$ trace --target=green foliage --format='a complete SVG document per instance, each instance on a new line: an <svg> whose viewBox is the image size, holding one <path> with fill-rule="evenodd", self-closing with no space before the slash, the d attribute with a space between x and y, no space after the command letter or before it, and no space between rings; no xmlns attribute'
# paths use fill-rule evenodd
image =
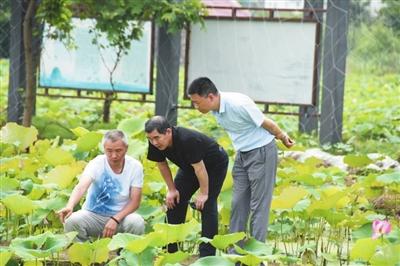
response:
<svg viewBox="0 0 400 266"><path fill-rule="evenodd" d="M384 22L385 26L389 27L389 28L393 29L394 32L396 32L397 36L400 36L400 3L399 1L387 0L383 0L384 5L382 9L379 11L379 15L381 16Z"/></svg>
<svg viewBox="0 0 400 266"><path fill-rule="evenodd" d="M303 198L307 195L309 194L304 188L300 187L287 187L282 191L280 195L274 198L271 208L274 209L291 209Z"/></svg>
<svg viewBox="0 0 400 266"><path fill-rule="evenodd" d="M350 30L350 41L354 42L350 46L351 50L350 57L350 67L362 71L371 71L375 73L400 73L400 39L396 33L390 28L386 26L379 19L370 25L366 24L362 24L358 27Z"/></svg>
<svg viewBox="0 0 400 266"><path fill-rule="evenodd" d="M1 1L0 4L0 11L1 9L0 16L0 29L2 33L6 33L10 31L10 26L11 10L10 5L11 1ZM2 36L0 39L0 58L8 58L9 56L9 52L10 36L7 34L2 34Z"/></svg>
<svg viewBox="0 0 400 266"><path fill-rule="evenodd" d="M72 8L72 1L68 0L60 0L56 1L52 0L42 0L39 5L36 14L36 19L41 23L47 23L52 27L48 30L47 34L50 38L64 40L66 44L70 45L72 41L70 34L73 28L71 24L71 20L73 15Z"/></svg>
<svg viewBox="0 0 400 266"><path fill-rule="evenodd" d="M216 248L221 250L225 250L230 246L245 238L245 236L246 236L244 232L237 232L239 233L235 233L224 235L215 235L212 240L204 237L199 239L204 242L209 243L215 247Z"/></svg>
<svg viewBox="0 0 400 266"><path fill-rule="evenodd" d="M357 240L353 247L351 251L350 256L352 259L360 259L365 261L369 261L369 260L374 254L378 245L379 245L379 241L378 240L374 240L370 238L364 238L366 239L361 239Z"/></svg>
<svg viewBox="0 0 400 266"><path fill-rule="evenodd" d="M77 262L84 266L88 266L94 263L102 263L107 261L109 256L107 246L110 241L111 240L107 238L97 240L92 243L84 242L86 243L74 243L68 250L68 254L70 261L74 263Z"/></svg>
<svg viewBox="0 0 400 266"><path fill-rule="evenodd" d="M11 251L4 249L0 249L0 265L3 266L7 265L8 260L9 261L13 254Z"/></svg>
<svg viewBox="0 0 400 266"><path fill-rule="evenodd" d="M17 214L18 215L31 214L38 206L31 200L25 196L16 194L15 194L4 197L1 201L4 205L7 208L13 213Z"/></svg>
<svg viewBox="0 0 400 266"><path fill-rule="evenodd" d="M376 208L374 202L378 196L393 193L396 198L400 191L398 170L375 171L365 168L370 161L367 153L380 153L398 160L400 156L400 143L398 93L400 88L399 67L399 44L396 31L386 26L387 20L356 17L351 27L349 66L346 78L343 130L344 143L322 148L329 152L344 155L344 160L351 168L347 171L328 166L323 160L312 158L300 162L283 156L288 152L280 153L280 161L270 220L268 244L251 240L236 249L240 255L227 255L220 252L218 256L196 260L193 265L231 265L240 261L249 265L256 265L261 261L286 264L303 263L327 264L336 263L350 256L348 264L367 263L373 265L394 265L398 260L400 235L394 209ZM14 139L5 141L2 134L0 169L0 240L7 240L17 237L32 244L31 235L37 235L46 230L62 232L62 226L54 212L64 206L76 181L75 177L81 173L85 164L100 152L98 148L100 133L109 128L120 128L128 133L130 154L141 160L145 173L142 203L138 211L146 220L146 234L142 236L116 234L108 245L77 245L70 250L71 260L86 264L108 260L108 250L124 249L111 265L161 265L179 263L198 252L193 248L201 241L214 243L219 249L225 249L236 241L228 233L230 209L232 198L232 178L229 170L219 201L219 234L211 240L198 237L199 227L191 210L187 213L189 223L177 227L164 225L165 211L162 207L165 197L165 185L155 164L146 160L147 142L143 133L143 123L152 113L153 105L114 102L112 112L112 122L108 124L101 123L102 103L94 101L38 98L34 123L39 135L27 144L18 146L28 135L23 134L11 135ZM188 1L176 8L175 3L166 1L158 6L159 1L103 1L71 1L57 2L49 7L49 14L72 8L83 18L95 13L102 19L93 30L114 40L113 44L128 45L124 40L130 36L140 36L140 24L130 24L127 13L144 18L163 13L156 22L165 25L175 23L180 27L186 23L181 13L188 11L185 16L190 17L190 11L184 9L198 1ZM226 149L232 160L235 154L230 140L212 116L200 116L197 111L181 109L177 124L199 130L216 139ZM318 147L318 141L314 136L297 135L297 117L272 116L285 129L294 134L298 150L306 150L311 147ZM7 103L8 62L0 59L0 122L4 126ZM387 219L392 223L393 231L382 239L371 242L371 221L378 219ZM180 252L172 254L163 252L161 247L174 241L179 241ZM36 245L27 244L34 251L30 259L40 259L46 253L38 253ZM55 23L69 23L69 13L60 18L53 17ZM0 260L9 258L11 252L0 250ZM121 38L117 37L127 24L128 29ZM101 252L101 258L94 258L96 250ZM391 206L398 207L398 198ZM119 2L124 6L123 11L118 8ZM54 37L64 37L59 31ZM365 2L351 1L362 6ZM53 1L42 1L47 6Z"/></svg>
<svg viewBox="0 0 400 266"><path fill-rule="evenodd" d="M191 255L187 252L178 251L174 253L167 253L157 257L156 261L154 263L155 266L158 266L168 264L173 264L178 263L188 258Z"/></svg>
<svg viewBox="0 0 400 266"><path fill-rule="evenodd" d="M240 254L248 254L256 256L264 256L273 254L273 250L272 246L257 240L253 238L251 238L245 242L242 248L239 248L241 247L235 245L235 247L236 251Z"/></svg>
<svg viewBox="0 0 400 266"><path fill-rule="evenodd" d="M77 147L76 151L79 152L88 152L96 148L99 144L103 137L103 134L95 132L89 132L78 138L77 143Z"/></svg>
<svg viewBox="0 0 400 266"><path fill-rule="evenodd" d="M382 249L375 253L369 261L371 265L378 266L385 266L396 265L399 263L400 259L400 244L396 244L398 245L387 245L382 248Z"/></svg>
<svg viewBox="0 0 400 266"><path fill-rule="evenodd" d="M121 130L126 134L129 136L135 136L143 132L146 119L145 119L141 117L136 117L138 118L134 118L126 119L122 120L118 125L117 129Z"/></svg>
<svg viewBox="0 0 400 266"><path fill-rule="evenodd" d="M359 153L363 154L380 152L388 155L395 159L400 158L400 151L397 147L400 143L400 132L399 128L400 110L398 104L397 96L400 89L400 76L395 74L373 75L364 75L357 72L351 72L346 80L345 98L344 105L344 121L343 137L347 140L347 144Z"/></svg>
<svg viewBox="0 0 400 266"><path fill-rule="evenodd" d="M185 27L190 23L196 23L202 21L203 6L199 0L186 0L179 2L160 0L145 0L139 1L131 0L109 1L102 1L100 5L97 0L65 0L57 1L47 0L41 2L36 16L40 22L47 22L51 27L48 34L51 38L66 40L70 46L72 42L70 34L72 29L71 21L73 12L81 19L90 18L96 18L96 24L92 31L96 33L93 42L97 43L101 35L105 35L110 44L100 44L101 47L110 46L116 48L117 54L120 55L128 50L132 41L140 39L142 35L144 22L149 21L154 21L161 26L167 26L169 32L175 32Z"/></svg>
<svg viewBox="0 0 400 266"><path fill-rule="evenodd" d="M364 155L355 155L349 154L344 157L344 162L351 167L361 167L366 166L371 163L373 162L368 156Z"/></svg>
<svg viewBox="0 0 400 266"><path fill-rule="evenodd" d="M75 160L74 159L71 153L60 148L56 147L57 148L49 148L45 154L44 153L44 157L49 164L53 166L68 164L73 162Z"/></svg>
<svg viewBox="0 0 400 266"><path fill-rule="evenodd" d="M371 1L369 0L359 0L357 1L350 1L349 4L349 15L350 23L354 25L354 26L358 26L363 23L370 22L371 18L369 7L370 7Z"/></svg>
<svg viewBox="0 0 400 266"><path fill-rule="evenodd" d="M32 127L29 128L18 125L17 124L12 122L13 123L8 123L3 127L2 128L0 132L0 138L1 142L15 145L19 150L23 150L29 147L37 138L38 132L36 128Z"/></svg>
<svg viewBox="0 0 400 266"><path fill-rule="evenodd" d="M190 265L195 266L205 266L214 265L227 266L231 266L235 265L234 263L227 259L223 257L215 256L208 256L210 257L205 257L198 260L194 263Z"/></svg>
<svg viewBox="0 0 400 266"><path fill-rule="evenodd" d="M17 238L12 241L10 245L10 249L18 256L24 260L34 260L38 258L44 258L49 257L53 254L62 250L68 246L76 235L78 233L74 232L63 234L55 234L48 232L42 234L25 238Z"/></svg>

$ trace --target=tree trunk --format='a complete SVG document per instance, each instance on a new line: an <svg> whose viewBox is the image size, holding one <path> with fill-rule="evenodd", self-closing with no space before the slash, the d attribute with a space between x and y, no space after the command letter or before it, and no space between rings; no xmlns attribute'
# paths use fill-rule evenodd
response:
<svg viewBox="0 0 400 266"><path fill-rule="evenodd" d="M105 98L103 108L103 122L105 123L109 123L110 121L110 111L113 98L113 93L107 92L105 94Z"/></svg>
<svg viewBox="0 0 400 266"><path fill-rule="evenodd" d="M33 21L36 7L35 0L29 0L27 11L24 18L23 27L23 38L25 58L26 79L25 98L25 102L23 118L23 126L30 127L31 125L34 108L36 93L36 84L35 75L36 67L32 49L33 29Z"/></svg>

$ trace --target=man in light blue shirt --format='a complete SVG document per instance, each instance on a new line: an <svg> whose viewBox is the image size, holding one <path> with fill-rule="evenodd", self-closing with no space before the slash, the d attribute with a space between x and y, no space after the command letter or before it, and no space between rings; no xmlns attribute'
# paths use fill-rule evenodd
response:
<svg viewBox="0 0 400 266"><path fill-rule="evenodd" d="M204 114L211 111L219 123L228 133L237 152L232 172L234 184L230 225L230 232L246 231L247 222L250 215L250 235L263 243L266 239L270 208L275 180L277 165L277 150L274 138L281 140L284 145L289 148L294 145L294 141L272 120L264 117L263 113L259 110L253 100L242 93L220 92L209 78L203 77L193 80L188 89L188 94L197 110Z"/></svg>

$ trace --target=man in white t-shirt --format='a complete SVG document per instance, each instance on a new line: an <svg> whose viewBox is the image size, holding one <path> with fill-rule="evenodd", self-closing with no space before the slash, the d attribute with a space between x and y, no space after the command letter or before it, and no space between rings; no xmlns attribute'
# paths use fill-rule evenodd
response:
<svg viewBox="0 0 400 266"><path fill-rule="evenodd" d="M141 199L141 190L143 183L143 168L140 162L126 154L128 147L128 142L123 132L118 130L111 130L106 133L103 139L103 143L105 155L99 155L89 162L82 174L78 183L73 190L66 206L58 212L59 217L64 226L65 232L78 231L77 240L83 242L89 239L89 237L111 237L118 232L124 232L136 234L143 234L145 225L142 217L134 212L139 207ZM80 211L73 212L73 208L81 199L87 191L86 199Z"/></svg>

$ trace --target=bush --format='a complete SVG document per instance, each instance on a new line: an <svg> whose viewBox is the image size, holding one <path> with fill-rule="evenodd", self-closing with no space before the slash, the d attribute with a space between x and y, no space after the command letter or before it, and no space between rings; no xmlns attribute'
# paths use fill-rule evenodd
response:
<svg viewBox="0 0 400 266"><path fill-rule="evenodd" d="M378 73L378 74L385 73L400 73L400 39L392 29L385 26L381 20L378 20L370 25L363 24L356 28L351 29L352 42L350 46L350 67L357 70Z"/></svg>

